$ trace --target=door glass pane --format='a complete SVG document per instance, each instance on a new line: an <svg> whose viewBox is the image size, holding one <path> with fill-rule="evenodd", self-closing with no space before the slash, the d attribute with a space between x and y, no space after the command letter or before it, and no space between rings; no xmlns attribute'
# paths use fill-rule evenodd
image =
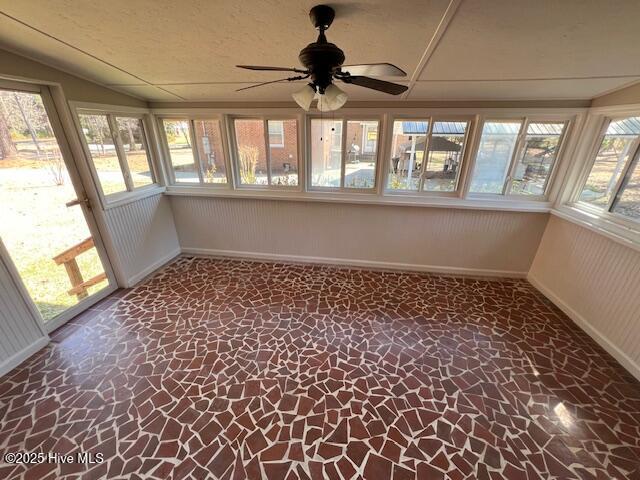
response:
<svg viewBox="0 0 640 480"><path fill-rule="evenodd" d="M429 128L429 124L428 120L416 121L398 121L394 121L393 130L391 154L387 184L388 190L417 190L419 186L420 175L422 163L424 159L424 151L426 147L426 139Z"/></svg>
<svg viewBox="0 0 640 480"><path fill-rule="evenodd" d="M378 121L361 121L349 120L347 123L346 157L344 187L351 188L367 189L375 187L375 177L378 139Z"/></svg>
<svg viewBox="0 0 640 480"><path fill-rule="evenodd" d="M105 273L80 206L66 207L66 203L77 197L39 94L0 90L0 218L0 236L29 293L45 321L52 319L84 298L108 286ZM104 152L97 137L92 137L93 152ZM104 148L105 159L109 153L115 155L115 150Z"/></svg>
<svg viewBox="0 0 640 480"><path fill-rule="evenodd" d="M620 198L615 205L613 211L619 214L638 220L640 220L640 162L636 162L635 168L628 181L624 189Z"/></svg>
<svg viewBox="0 0 640 480"><path fill-rule="evenodd" d="M114 142L106 115L96 114L79 114L80 125L94 165L103 194L107 195L126 191L127 189L117 154Z"/></svg>
<svg viewBox="0 0 640 480"><path fill-rule="evenodd" d="M271 175L271 184L277 186L298 186L298 154L297 131L297 121L293 119L289 120L268 120Z"/></svg>
<svg viewBox="0 0 640 480"><path fill-rule="evenodd" d="M604 207L608 205L625 165L633 153L634 146L640 132L640 117L632 117L610 122L600 146L590 174L581 193L580 200L597 206Z"/></svg>
<svg viewBox="0 0 640 480"><path fill-rule="evenodd" d="M219 120L211 119L213 120L194 120L194 126L196 139L196 143L203 172L203 179L205 183L210 183L223 184L227 183L226 165L222 143L220 124Z"/></svg>
<svg viewBox="0 0 640 480"><path fill-rule="evenodd" d="M234 119L234 125L237 149L239 178L241 184L250 185L268 185L267 162L267 157L265 143L265 138L264 123L262 119Z"/></svg>
<svg viewBox="0 0 640 480"><path fill-rule="evenodd" d="M321 187L340 187L342 152L342 120L330 120L312 119L311 122L311 185Z"/></svg>
<svg viewBox="0 0 640 480"><path fill-rule="evenodd" d="M192 140L188 120L163 120L164 129L168 146L171 163L177 183L199 183L199 176L197 170L192 148Z"/></svg>
<svg viewBox="0 0 640 480"><path fill-rule="evenodd" d="M565 122L537 122L528 124L524 145L521 153L518 158L512 180L510 194L525 195L543 195L552 167L555 162L559 148L560 140L565 127Z"/></svg>
<svg viewBox="0 0 640 480"><path fill-rule="evenodd" d="M511 121L505 122L489 121L484 124L470 189L474 193L488 193L501 194L502 192L521 125L521 121Z"/></svg>
<svg viewBox="0 0 640 480"><path fill-rule="evenodd" d="M154 183L148 152L148 147L141 118L123 117L116 117L116 123L125 154L131 177L134 188L150 185Z"/></svg>
<svg viewBox="0 0 640 480"><path fill-rule="evenodd" d="M455 191L459 175L467 126L467 122L458 122L436 121L433 126L433 130L428 147L428 155L425 173L425 179L423 189L427 191Z"/></svg>

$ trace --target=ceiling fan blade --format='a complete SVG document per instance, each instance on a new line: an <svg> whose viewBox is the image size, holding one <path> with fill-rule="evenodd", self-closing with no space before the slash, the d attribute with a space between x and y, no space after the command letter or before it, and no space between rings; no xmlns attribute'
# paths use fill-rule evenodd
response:
<svg viewBox="0 0 640 480"><path fill-rule="evenodd" d="M343 82L352 84L394 95L398 95L404 93L408 88L407 86L385 81L365 76L347 76L343 78L340 78Z"/></svg>
<svg viewBox="0 0 640 480"><path fill-rule="evenodd" d="M300 73L308 73L304 70L294 68L284 67L263 66L243 65L236 65L236 67L250 70L271 71L288 71Z"/></svg>
<svg viewBox="0 0 640 480"><path fill-rule="evenodd" d="M275 80L252 85L235 90L237 91L241 91L265 85L270 84L288 81L292 81L301 80L307 78L308 78L309 74L305 76L291 77Z"/></svg>
<svg viewBox="0 0 640 480"><path fill-rule="evenodd" d="M373 64L345 65L341 67L342 71L346 71L353 76L389 76L405 77L407 74L401 68L389 63L375 63Z"/></svg>

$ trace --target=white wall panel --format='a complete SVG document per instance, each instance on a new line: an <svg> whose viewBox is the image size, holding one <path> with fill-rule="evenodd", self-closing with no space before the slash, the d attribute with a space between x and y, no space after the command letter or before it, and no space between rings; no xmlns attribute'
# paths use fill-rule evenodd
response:
<svg viewBox="0 0 640 480"><path fill-rule="evenodd" d="M295 202L254 199L242 199L172 196L171 201L182 252L346 264L375 267L410 269L488 275L524 276L528 271L549 216L543 213L527 213L336 203Z"/></svg>
<svg viewBox="0 0 640 480"><path fill-rule="evenodd" d="M105 213L110 236L114 245L117 265L123 272L129 286L134 284L181 252L176 233L169 199L163 195L154 195L124 205L109 209Z"/></svg>
<svg viewBox="0 0 640 480"><path fill-rule="evenodd" d="M594 338L636 377L640 378L640 252L571 222L552 215L529 274L529 280Z"/></svg>
<svg viewBox="0 0 640 480"><path fill-rule="evenodd" d="M44 334L26 303L23 299L4 262L0 258L0 376L2 376L45 345L48 341L48 336Z"/></svg>

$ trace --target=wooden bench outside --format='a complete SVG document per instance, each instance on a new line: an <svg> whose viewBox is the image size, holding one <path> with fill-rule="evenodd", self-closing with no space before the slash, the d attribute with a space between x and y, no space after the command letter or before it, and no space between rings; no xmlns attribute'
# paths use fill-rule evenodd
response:
<svg viewBox="0 0 640 480"><path fill-rule="evenodd" d="M70 295L76 295L79 300L88 297L88 288L97 284L107 279L106 273L103 272L85 281L79 268L76 257L88 250L94 247L94 239L90 237L66 250L53 258L57 265L64 265L72 287L67 293Z"/></svg>

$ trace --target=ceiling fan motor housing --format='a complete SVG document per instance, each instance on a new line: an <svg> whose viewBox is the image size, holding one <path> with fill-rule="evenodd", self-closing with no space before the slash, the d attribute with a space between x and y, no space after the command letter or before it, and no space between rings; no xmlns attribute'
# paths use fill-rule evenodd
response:
<svg viewBox="0 0 640 480"><path fill-rule="evenodd" d="M318 87L319 93L324 93L324 89L332 83L332 75L335 70L343 64L345 60L345 56L342 50L333 43L328 43L325 38L324 42L319 41L310 44L301 51L299 55L299 60L304 67L311 73L311 78L314 84ZM322 33L320 37L325 37Z"/></svg>

